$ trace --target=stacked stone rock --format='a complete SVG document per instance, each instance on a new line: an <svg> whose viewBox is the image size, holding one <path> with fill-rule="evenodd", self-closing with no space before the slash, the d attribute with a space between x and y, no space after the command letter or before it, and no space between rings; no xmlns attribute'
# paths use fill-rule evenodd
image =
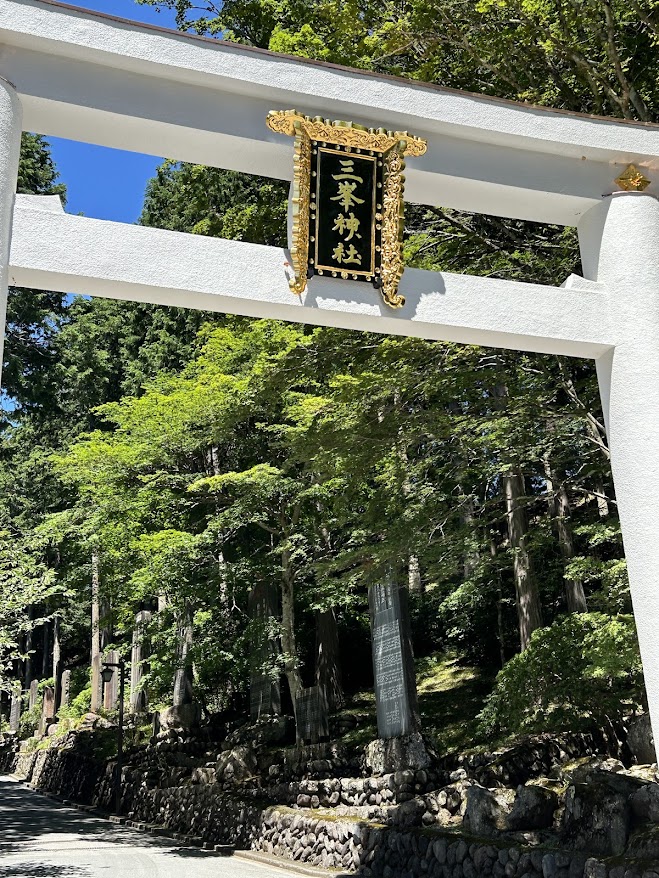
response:
<svg viewBox="0 0 659 878"><path fill-rule="evenodd" d="M659 878L652 865L659 861L659 787L648 770L625 770L620 762L584 759L594 743L588 739L549 740L544 737L498 753L462 761L457 769L447 762L437 770L407 770L371 777L365 760L334 744L308 748L282 748L280 738L291 730L273 722L256 730L234 729L221 742L170 728L146 747L128 751L122 777L122 812L137 821L165 827L211 844L229 844L259 850L318 866L357 872L367 878L421 878L428 875L440 878L537 878ZM109 808L112 802L112 764L93 759L96 718L87 718L85 731L47 740L49 747L11 757L22 775L36 785L69 798ZM503 787L501 774L523 781L517 788ZM566 764L572 754L582 758ZM616 863L611 855L623 855Z"/></svg>
<svg viewBox="0 0 659 878"><path fill-rule="evenodd" d="M14 772L18 758L18 741L15 735L12 734L5 737L0 736L0 772L7 774Z"/></svg>
<svg viewBox="0 0 659 878"><path fill-rule="evenodd" d="M604 753L619 757L624 753L622 742L607 737L603 732L595 733L571 733L534 735L518 744L493 753L479 753L455 756L440 760L438 768L448 775L459 769L484 787L516 786L532 778L549 775L555 765L571 760Z"/></svg>

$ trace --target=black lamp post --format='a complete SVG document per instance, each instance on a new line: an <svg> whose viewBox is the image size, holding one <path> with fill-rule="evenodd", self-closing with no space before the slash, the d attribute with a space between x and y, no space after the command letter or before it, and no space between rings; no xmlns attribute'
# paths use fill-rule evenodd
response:
<svg viewBox="0 0 659 878"><path fill-rule="evenodd" d="M103 662L101 676L104 683L110 683L114 673L114 668L118 669L119 675L119 709L118 732L118 745L114 784L115 804L116 813L119 814L121 801L121 779L123 755L123 744L124 700L125 670L125 663L123 659L119 659L118 663L107 662Z"/></svg>

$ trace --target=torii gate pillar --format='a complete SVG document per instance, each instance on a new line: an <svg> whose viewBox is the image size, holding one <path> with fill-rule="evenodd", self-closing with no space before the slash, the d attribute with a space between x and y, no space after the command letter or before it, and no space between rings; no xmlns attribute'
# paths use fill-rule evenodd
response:
<svg viewBox="0 0 659 878"><path fill-rule="evenodd" d="M4 79L0 78L0 372L1 374L8 291L8 280L11 234L20 151L22 124L22 109L20 100L13 86Z"/></svg>
<svg viewBox="0 0 659 878"><path fill-rule="evenodd" d="M650 714L655 740L659 744L659 282L659 201L653 196L638 192L619 192L605 199L586 213L578 225L584 277L605 283L610 292L610 319L615 322L616 346L596 361L599 384L611 456L611 461L644 673Z"/></svg>

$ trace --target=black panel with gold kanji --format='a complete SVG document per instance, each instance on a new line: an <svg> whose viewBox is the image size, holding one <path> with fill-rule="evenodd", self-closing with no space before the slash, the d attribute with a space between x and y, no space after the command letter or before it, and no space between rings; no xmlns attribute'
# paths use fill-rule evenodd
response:
<svg viewBox="0 0 659 878"><path fill-rule="evenodd" d="M312 147L309 237L308 276L318 274L372 282L379 287L381 243L382 180L383 174L381 153L313 142Z"/></svg>

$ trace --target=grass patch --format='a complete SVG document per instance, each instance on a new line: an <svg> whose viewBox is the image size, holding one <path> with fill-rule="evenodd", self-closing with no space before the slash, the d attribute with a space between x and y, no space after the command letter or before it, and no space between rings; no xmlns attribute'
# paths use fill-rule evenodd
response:
<svg viewBox="0 0 659 878"><path fill-rule="evenodd" d="M455 655L436 654L417 661L417 686L420 712L424 731L433 738L440 756L458 750L462 752L476 748L486 743L478 738L476 717L483 707L486 698L492 689L496 674L463 663Z"/></svg>
<svg viewBox="0 0 659 878"><path fill-rule="evenodd" d="M439 754L443 755L457 750L466 751L486 743L478 738L476 718L493 686L495 674L464 663L453 654L438 653L416 661L418 698L423 730L433 741ZM361 690L351 696L341 714L357 716L360 724L341 739L344 744L354 747L362 747L378 737L377 730L375 696L373 690Z"/></svg>

